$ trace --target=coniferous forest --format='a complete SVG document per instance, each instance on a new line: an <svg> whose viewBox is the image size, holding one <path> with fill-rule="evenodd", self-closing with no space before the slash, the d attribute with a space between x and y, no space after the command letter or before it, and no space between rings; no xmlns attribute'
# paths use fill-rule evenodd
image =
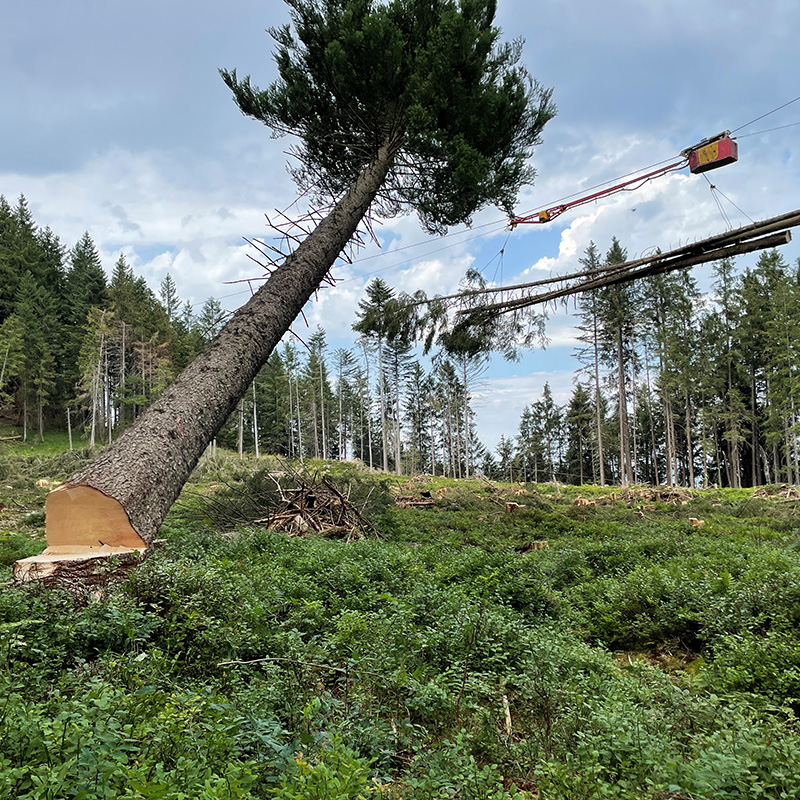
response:
<svg viewBox="0 0 800 800"><path fill-rule="evenodd" d="M701 487L743 487L800 480L798 429L800 358L794 346L800 314L797 265L788 265L778 251L767 251L751 263L717 262L709 290L701 291L691 272L658 276L589 292L578 299L580 344L575 353L581 365L569 401L559 406L546 383L539 399L525 407L516 428L507 430L494 450L486 449L477 436L472 398L486 368L491 340L475 355L441 335L423 358L415 311L380 277L369 282L352 325L357 338L353 347L330 349L323 329L289 340L274 352L218 438L219 444L242 452L304 458L357 459L371 467L404 474L424 473L457 478L478 474L511 480L601 484L647 483ZM166 273L156 295L120 255L114 265L104 265L88 232L70 248L34 220L24 196L14 206L0 197L0 414L5 422L19 427L26 442L51 430L69 431L75 444L102 445L121 433L218 331L225 319L220 303L211 296L198 311L181 299L173 278ZM605 252L592 243L580 261L587 270L620 263L627 257L622 244L614 238Z"/></svg>

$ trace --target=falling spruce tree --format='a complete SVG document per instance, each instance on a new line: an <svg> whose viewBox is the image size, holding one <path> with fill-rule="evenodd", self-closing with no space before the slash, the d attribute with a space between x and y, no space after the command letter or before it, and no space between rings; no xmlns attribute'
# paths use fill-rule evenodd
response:
<svg viewBox="0 0 800 800"><path fill-rule="evenodd" d="M543 88L520 66L521 44L500 42L495 0L288 0L291 24L272 30L279 78L263 91L231 69L220 72L241 112L269 126L274 135L295 137L293 177L301 190L329 211L311 234L274 271L262 287L233 317L209 346L119 439L48 499L48 542L91 545L101 543L143 547L152 542L161 523L204 450L368 214L381 218L415 210L426 230L441 234L450 226L468 222L477 210L492 204L509 213L521 186L534 177L528 162L544 126L555 113L550 91Z"/></svg>

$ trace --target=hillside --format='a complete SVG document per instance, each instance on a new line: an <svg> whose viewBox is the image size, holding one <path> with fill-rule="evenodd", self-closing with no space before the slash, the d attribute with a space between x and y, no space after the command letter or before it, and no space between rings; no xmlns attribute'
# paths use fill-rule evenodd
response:
<svg viewBox="0 0 800 800"><path fill-rule="evenodd" d="M800 696L800 509L791 490L666 491L605 489L371 475L353 466L330 466L328 480L351 498L376 529L359 540L271 532L262 525L240 525L270 492L264 463L223 456L203 461L163 530L167 543L133 574L93 595L10 585L12 561L43 548L42 478L61 479L87 454L17 455L7 447L0 461L0 795L18 798L510 798L719 798L800 796L800 741L795 718ZM399 508L397 497L425 499L430 504Z"/></svg>

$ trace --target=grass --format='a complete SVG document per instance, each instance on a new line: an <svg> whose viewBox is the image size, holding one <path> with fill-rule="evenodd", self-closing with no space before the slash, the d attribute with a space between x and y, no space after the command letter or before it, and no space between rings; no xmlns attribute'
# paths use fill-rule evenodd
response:
<svg viewBox="0 0 800 800"><path fill-rule="evenodd" d="M16 427L0 424L0 455L4 451L23 457L37 456L42 457L51 457L69 450L69 438L66 431L46 431L42 440L37 431L29 431L27 442L22 442L23 431L21 427ZM88 440L79 436L76 432L73 436L73 449L81 449L87 446ZM9 441L1 441L10 437L20 437Z"/></svg>
<svg viewBox="0 0 800 800"><path fill-rule="evenodd" d="M294 538L247 525L220 533L201 515L204 491L257 492L259 465L223 455L202 462L185 496L162 528L168 543L115 590L84 604L65 592L9 587L0 596L0 783L7 796L26 798L368 798L530 800L800 797L800 504L751 497L752 492L713 490L668 503L606 489L375 477L337 465L313 465L356 491L371 485L370 512L381 537L352 543L318 537ZM0 460L0 502L20 497L27 512L0 536L0 580L8 580L12 558L41 546L35 475L44 468L59 478L72 463L28 455ZM391 497L424 489L437 499L431 508L395 508ZM596 506L574 505L577 495L602 501Z"/></svg>

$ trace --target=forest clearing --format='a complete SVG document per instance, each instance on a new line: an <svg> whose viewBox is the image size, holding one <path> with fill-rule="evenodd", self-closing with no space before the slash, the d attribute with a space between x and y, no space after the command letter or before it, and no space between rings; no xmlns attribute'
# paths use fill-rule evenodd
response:
<svg viewBox="0 0 800 800"><path fill-rule="evenodd" d="M373 529L358 538L309 530L280 534L254 522L299 464L207 453L162 528L165 544L121 579L107 566L94 586L12 584L11 563L44 548L42 507L46 491L90 458L87 450L48 456L23 455L19 442L6 442L0 462L0 795L11 798L371 798L674 798L800 797L800 737L796 717L800 693L800 501L789 487L696 490L602 487L374 475L362 466L315 461L296 475L329 482L369 520Z"/></svg>
<svg viewBox="0 0 800 800"><path fill-rule="evenodd" d="M201 32L205 4L146 17L146 41L164 40L179 59L168 69L146 59L143 87L102 81L132 48L120 44L112 59L92 56L94 40L123 39L136 19L76 44L68 58L51 53L10 74L13 92L36 98L37 116L16 124L27 139L0 180L0 800L723 800L800 796L800 260L782 253L800 219L795 186L780 194L775 177L797 174L791 146L769 143L800 122L771 118L800 99L741 87L723 104L724 85L698 102L696 67L682 105L676 86L689 47L687 13L664 58L655 53L666 19L646 17L656 39L625 35L625 68L590 66L575 25L604 42L588 1L553 40L569 58L566 70L545 57L522 60L527 8L513 0L503 10L516 38L503 38L496 0L285 0L282 17L266 2L271 61L251 80L239 10ZM97 80L58 121L57 147L36 141L47 104L27 74L57 63L65 74L80 54ZM648 62L673 64L668 85L646 80L628 98L636 125L605 106L606 134L591 116ZM209 69L232 110L290 142L277 152L245 133L217 137L228 121L207 81ZM488 366L547 349L553 336L560 353L546 366L483 385ZM739 141L747 138L733 200L704 174L739 162ZM589 92L558 121L551 80ZM203 49L202 82L185 92L183 46ZM161 118L174 109L191 129L163 150ZM67 248L50 224L52 204L66 203ZM31 53L52 15L23 29ZM94 216L108 220L99 246L86 228ZM552 309L570 312L569 330L549 326ZM736 11L719 32L734 38L744 18ZM96 165L94 182L78 179L81 157ZM111 136L96 153L86 134L96 128ZM408 238L413 214L432 247ZM551 197L531 189L542 165ZM57 168L62 189L33 179ZM557 148L540 160L545 128ZM183 297L169 269L195 288ZM68 143L70 125L80 126L80 146ZM129 133L147 155L124 149ZM520 240L510 274L503 261ZM659 107L663 125L643 121ZM711 263L700 279L688 269Z"/></svg>

